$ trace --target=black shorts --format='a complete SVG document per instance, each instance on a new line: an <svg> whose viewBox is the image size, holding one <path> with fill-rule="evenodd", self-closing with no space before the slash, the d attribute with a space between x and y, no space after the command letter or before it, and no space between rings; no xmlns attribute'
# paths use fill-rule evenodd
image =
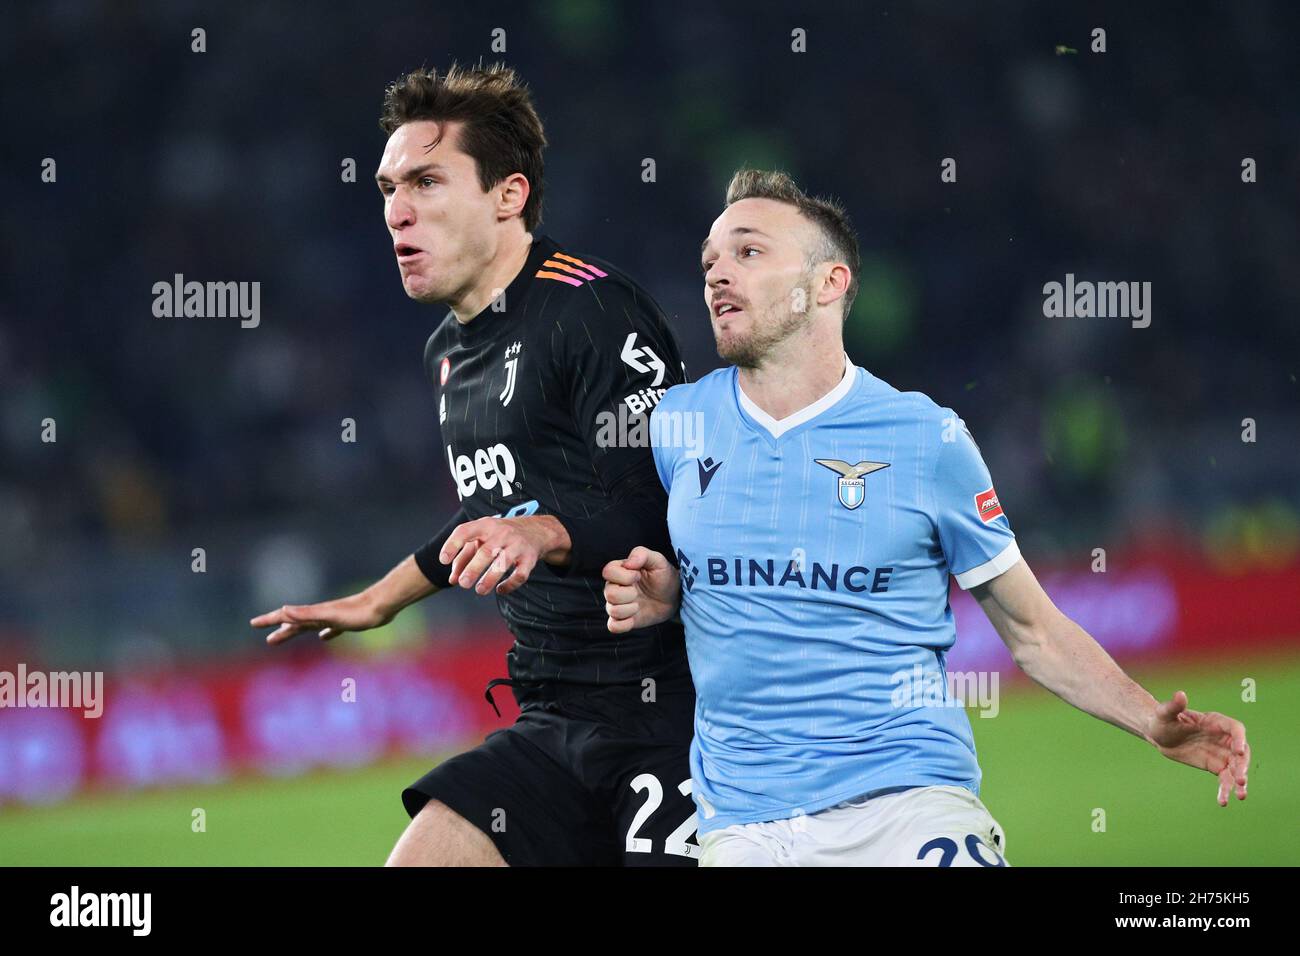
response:
<svg viewBox="0 0 1300 956"><path fill-rule="evenodd" d="M688 764L695 697L691 688L657 689L652 702L640 684L591 687L518 685L513 690L522 712L513 726L492 732L479 747L447 760L402 792L406 812L413 818L430 799L437 799L487 834L510 866L695 866L700 855Z"/></svg>

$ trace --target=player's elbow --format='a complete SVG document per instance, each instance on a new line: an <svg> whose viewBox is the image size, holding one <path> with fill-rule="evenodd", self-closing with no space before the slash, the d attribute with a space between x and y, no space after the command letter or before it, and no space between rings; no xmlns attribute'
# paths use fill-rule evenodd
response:
<svg viewBox="0 0 1300 956"><path fill-rule="evenodd" d="M1005 624L1000 630L1000 634L1012 657L1013 661L1019 669L1032 676L1032 672L1045 650L1047 643L1046 629L1039 622L1029 621L1012 621Z"/></svg>
<svg viewBox="0 0 1300 956"><path fill-rule="evenodd" d="M1017 623L1012 630L1012 634L1006 641L1014 662L1019 669L1035 680L1051 668L1051 663L1059 647L1057 619L1064 617L1058 612Z"/></svg>

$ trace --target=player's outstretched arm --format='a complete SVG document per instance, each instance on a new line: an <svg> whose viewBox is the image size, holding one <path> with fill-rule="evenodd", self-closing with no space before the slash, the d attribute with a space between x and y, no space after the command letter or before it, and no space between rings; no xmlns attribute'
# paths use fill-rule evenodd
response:
<svg viewBox="0 0 1300 956"><path fill-rule="evenodd" d="M680 607L680 582L676 568L660 552L638 546L622 561L610 561L604 568L606 610L609 617L607 627L613 633L618 634L664 622L673 617Z"/></svg>
<svg viewBox="0 0 1300 956"><path fill-rule="evenodd" d="M267 636L267 643L273 645L282 643L305 631L316 631L322 640L327 640L349 631L363 631L389 623L401 609L440 589L427 579L416 563L414 556L409 556L382 579L363 591L347 597L315 604L295 606L287 605L251 619L250 624L256 628L278 625L277 630Z"/></svg>
<svg viewBox="0 0 1300 956"><path fill-rule="evenodd" d="M1167 757L1218 776L1218 803L1225 807L1234 786L1239 800L1245 800L1250 752L1243 723L1218 713L1201 713L1187 709L1187 695L1180 690L1162 704L1129 677L1085 630L1061 612L1046 594L1023 559L1006 572L970 590L1009 649L1018 667L1036 682L1074 706L1146 740Z"/></svg>

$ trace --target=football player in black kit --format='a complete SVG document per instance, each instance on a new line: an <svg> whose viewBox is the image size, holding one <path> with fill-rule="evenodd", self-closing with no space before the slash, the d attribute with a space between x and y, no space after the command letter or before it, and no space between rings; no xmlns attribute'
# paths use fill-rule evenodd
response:
<svg viewBox="0 0 1300 956"><path fill-rule="evenodd" d="M515 640L507 661L509 683L522 712L514 724L435 768L401 794L412 820L389 856L389 865L694 865L698 856L689 766L694 700L680 622L616 637L608 632L601 566L643 543L669 554L665 498L649 449L606 440L628 430L602 427L648 408L685 374L678 349L659 306L614 265L535 234L541 218L544 133L527 89L511 69L496 67L410 72L387 89L380 126L390 135L376 176L403 286L412 299L451 308L424 348L424 363L435 392L444 453L461 507L429 541L366 591L339 600L283 608L252 619L254 627L280 625L266 640L275 645L308 630L324 639L385 624L405 606L449 585L494 593Z"/></svg>

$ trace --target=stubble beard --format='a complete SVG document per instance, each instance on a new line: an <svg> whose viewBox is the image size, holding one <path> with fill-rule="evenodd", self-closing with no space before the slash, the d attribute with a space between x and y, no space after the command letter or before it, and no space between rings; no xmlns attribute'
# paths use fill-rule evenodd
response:
<svg viewBox="0 0 1300 956"><path fill-rule="evenodd" d="M796 288L803 291L802 301L806 307L801 312L794 309L795 296L793 292L784 300L779 300L766 310L762 320L752 323L751 329L743 335L716 338L718 354L724 360L742 369L755 369L760 367L780 344L807 328L811 320L811 275L804 275Z"/></svg>

